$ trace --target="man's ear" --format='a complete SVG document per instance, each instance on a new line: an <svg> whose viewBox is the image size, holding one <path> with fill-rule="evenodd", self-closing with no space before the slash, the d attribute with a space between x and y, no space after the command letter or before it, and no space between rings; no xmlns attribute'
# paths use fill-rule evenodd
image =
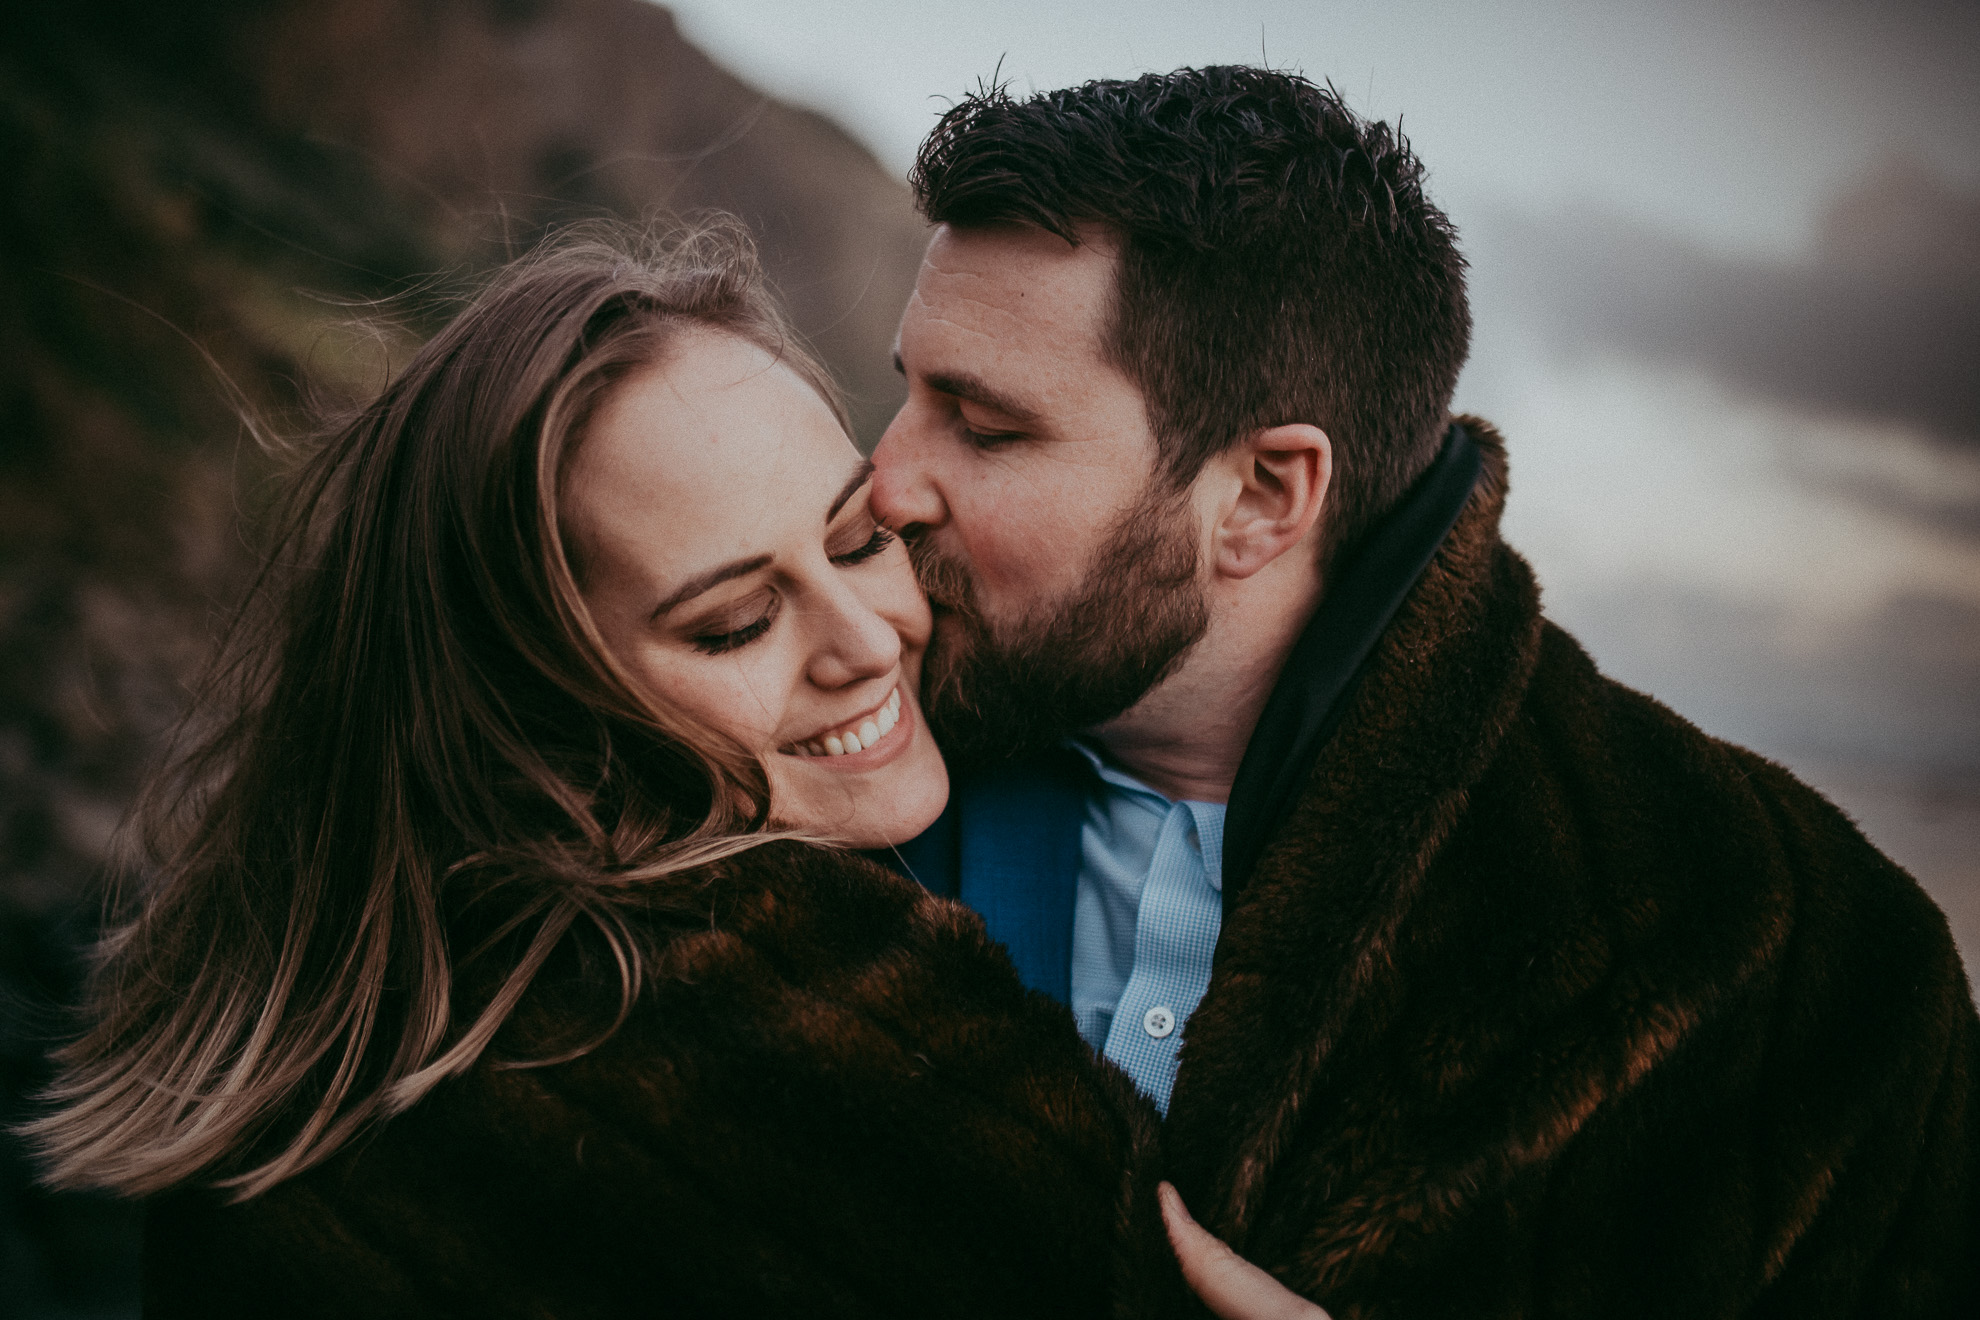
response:
<svg viewBox="0 0 1980 1320"><path fill-rule="evenodd" d="M1236 495L1214 530L1211 553L1215 571L1228 578L1248 578L1296 546L1305 545L1319 520L1333 472L1331 442L1323 430L1308 424L1289 424L1256 431L1219 458L1229 478L1235 481Z"/></svg>

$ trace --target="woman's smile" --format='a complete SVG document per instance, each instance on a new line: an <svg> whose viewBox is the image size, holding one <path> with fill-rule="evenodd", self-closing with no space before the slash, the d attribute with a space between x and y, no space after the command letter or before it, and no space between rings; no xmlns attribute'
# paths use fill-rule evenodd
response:
<svg viewBox="0 0 1980 1320"><path fill-rule="evenodd" d="M832 770L866 770L889 762L912 742L917 728L911 705L904 701L902 688L896 685L880 706L819 735L787 745L780 750L786 755L829 762Z"/></svg>

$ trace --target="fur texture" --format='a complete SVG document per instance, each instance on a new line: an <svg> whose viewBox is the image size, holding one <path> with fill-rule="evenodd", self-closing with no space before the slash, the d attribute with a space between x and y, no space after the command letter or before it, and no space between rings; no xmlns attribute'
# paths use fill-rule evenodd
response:
<svg viewBox="0 0 1980 1320"><path fill-rule="evenodd" d="M1453 1317L1928 1317L1975 1314L1978 1021L1943 916L1831 806L1774 764L1705 736L1654 702L1601 677L1571 639L1541 620L1532 573L1499 539L1504 449L1488 427L1468 421L1487 456L1481 489L1372 657L1351 713L1316 762L1305 793L1227 917L1210 990L1192 1019L1159 1155L1153 1110L1079 1041L1063 1008L1024 989L974 917L856 859L781 844L752 852L701 880L708 922L665 940L658 973L631 1019L601 1048L569 1064L507 1071L484 1063L328 1164L240 1207L187 1191L153 1206L146 1259L150 1316L1157 1315L1189 1310L1151 1198L1163 1161L1199 1219L1341 1320ZM587 997L611 977L576 969L539 987L511 1042L523 1053L611 1010Z"/></svg>
<svg viewBox="0 0 1980 1320"><path fill-rule="evenodd" d="M1709 738L1655 702L1600 676L1572 639L1542 620L1533 574L1497 535L1506 479L1503 442L1469 418L1487 467L1470 505L1372 656L1348 717L1318 758L1304 793L1227 917L1210 990L1190 1022L1164 1141L1174 1180L1202 1221L1341 1320L1363 1317L1934 1316L1980 1314L1976 1299L1976 1018L1967 982L1941 913L1828 802L1765 759Z"/></svg>
<svg viewBox="0 0 1980 1320"><path fill-rule="evenodd" d="M483 1063L327 1163L246 1204L225 1206L205 1192L181 1192L150 1207L145 1306L150 1317L1100 1316L1170 1314L1189 1300L1164 1241L1155 1202L1157 1115L1121 1073L1095 1061L1060 1005L1024 989L975 916L855 857L778 843L682 881L707 921L659 938L657 968L633 1015L599 1048L567 1064L517 1069ZM612 1018L611 969L570 967L539 982L504 1044L516 1055L572 1044L573 1032Z"/></svg>

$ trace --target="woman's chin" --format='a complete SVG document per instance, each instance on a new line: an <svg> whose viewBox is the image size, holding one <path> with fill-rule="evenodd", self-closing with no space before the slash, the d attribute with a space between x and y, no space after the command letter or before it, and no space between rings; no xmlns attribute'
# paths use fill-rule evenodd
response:
<svg viewBox="0 0 1980 1320"><path fill-rule="evenodd" d="M908 702L894 733L906 736L892 749L884 742L870 750L884 755L810 756L779 752L765 758L772 792L774 818L783 827L814 831L855 849L884 848L916 837L934 823L947 803L949 785L945 762L912 702Z"/></svg>

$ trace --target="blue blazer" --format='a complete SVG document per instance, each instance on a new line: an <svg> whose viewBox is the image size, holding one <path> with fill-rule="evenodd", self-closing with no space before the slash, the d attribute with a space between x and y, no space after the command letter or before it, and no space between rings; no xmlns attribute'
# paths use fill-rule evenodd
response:
<svg viewBox="0 0 1980 1320"><path fill-rule="evenodd" d="M954 786L948 807L934 825L885 860L940 896L956 898L983 916L989 936L1007 947L1024 984L1069 1004L1074 904L1081 855L1081 829L1092 770L1074 751L1058 749L980 774Z"/></svg>

